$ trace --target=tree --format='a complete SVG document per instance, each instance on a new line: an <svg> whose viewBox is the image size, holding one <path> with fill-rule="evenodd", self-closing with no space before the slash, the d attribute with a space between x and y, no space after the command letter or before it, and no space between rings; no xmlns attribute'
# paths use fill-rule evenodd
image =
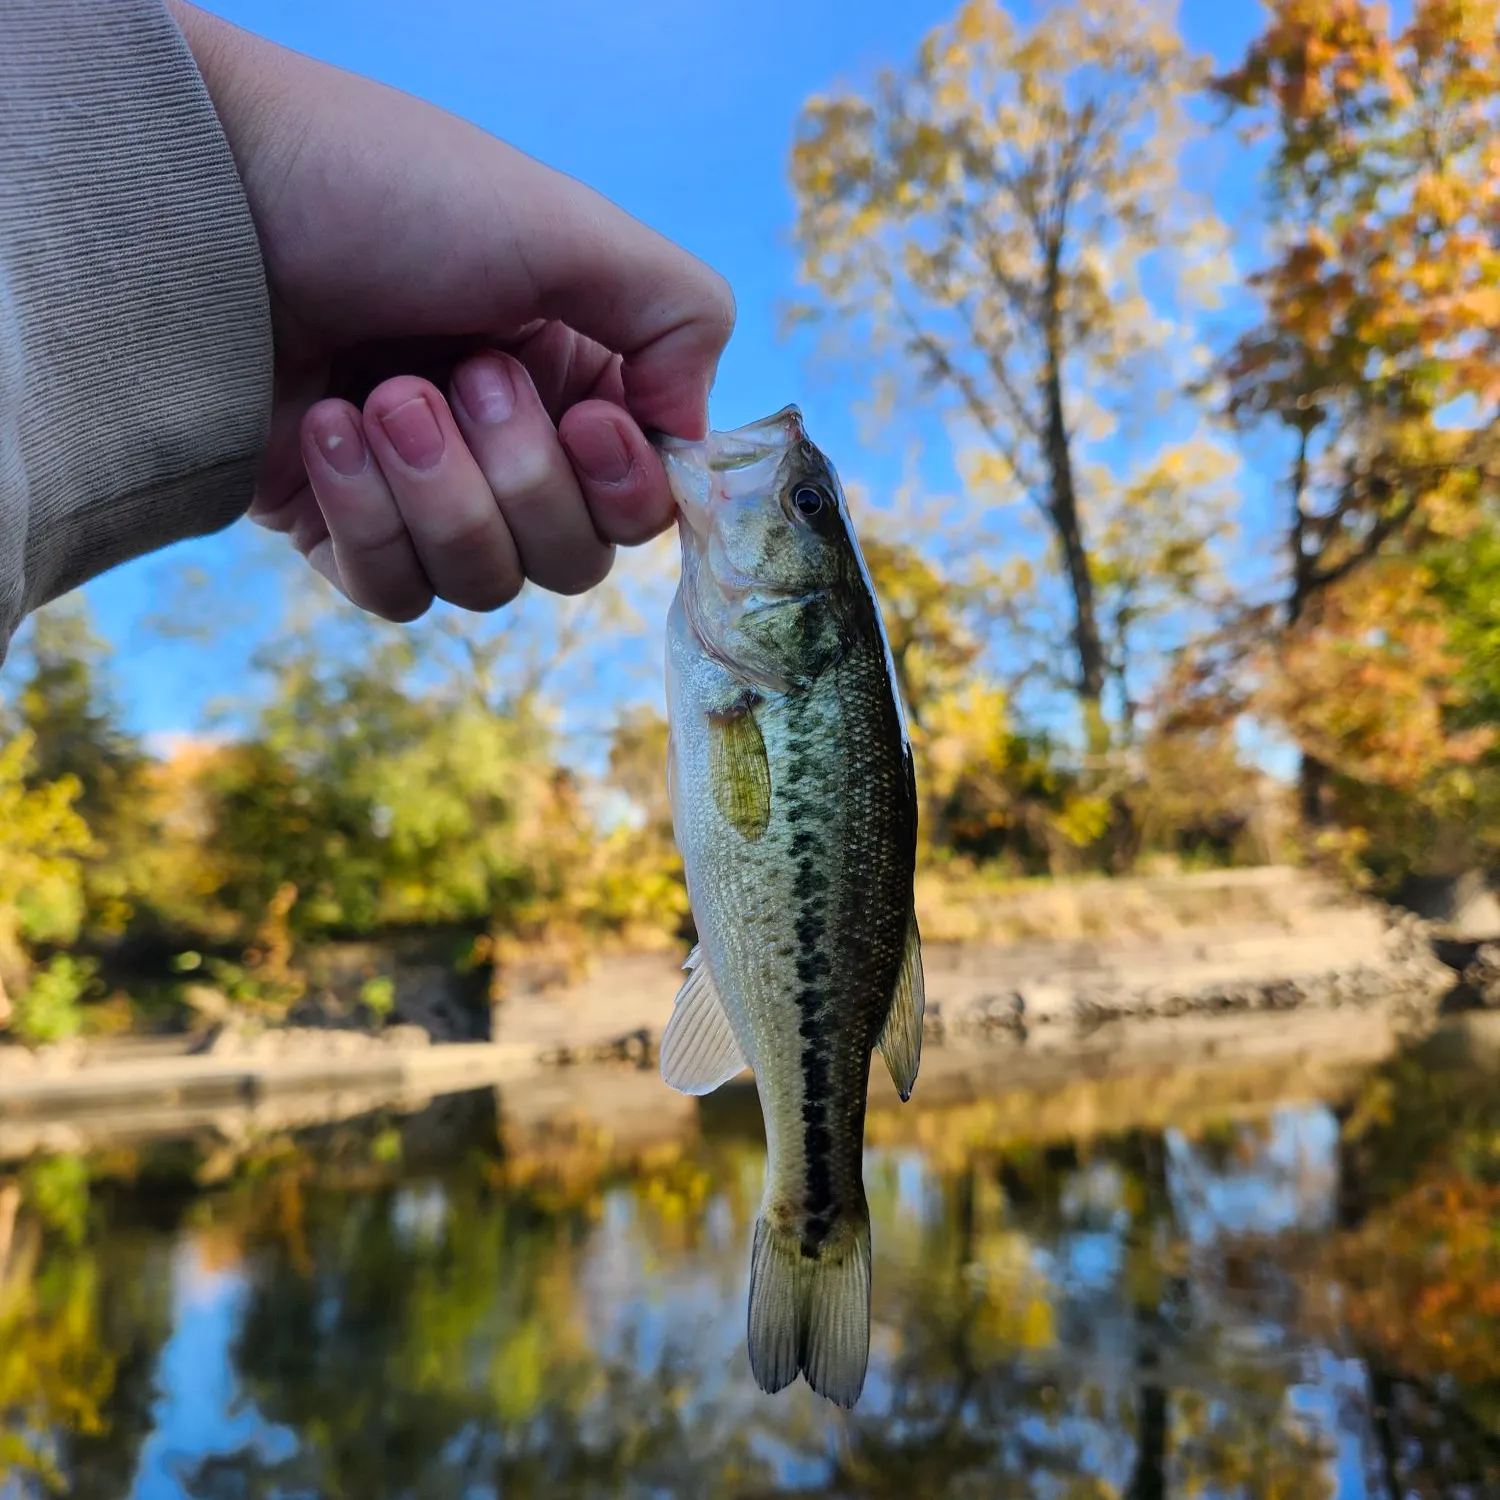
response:
<svg viewBox="0 0 1500 1500"><path fill-rule="evenodd" d="M898 686L907 712L922 805L918 833L925 852L980 859L1002 856L1021 869L1053 869L1066 848L1090 842L1102 826L1103 807L1059 767L1053 746L1045 738L1020 731L1013 710L1014 695L1031 664L1001 683L989 669L988 642L995 619L1014 616L1017 599L1028 594L1029 572L1024 563L1001 573L976 558L945 566L913 544L880 529L861 542L886 625Z"/></svg>
<svg viewBox="0 0 1500 1500"><path fill-rule="evenodd" d="M1116 684L1124 739L1135 742L1143 700L1159 680L1161 663L1187 647L1197 634L1208 631L1229 611L1232 601L1217 549L1230 535L1233 494L1227 483L1237 467L1232 455L1202 437L1169 446L1119 481L1103 470L1088 475L1089 517L1095 541L1093 569L1098 588L1108 671Z"/></svg>
<svg viewBox="0 0 1500 1500"><path fill-rule="evenodd" d="M879 602L888 637L899 691L911 726L918 734L940 701L970 684L978 673L987 642L989 623L1003 607L1006 583L970 557L962 570L942 565L911 542L877 529L860 543Z"/></svg>
<svg viewBox="0 0 1500 1500"><path fill-rule="evenodd" d="M1105 430L1110 408L1138 423L1147 413L1153 366L1171 379L1172 315L1193 261L1218 244L1214 214L1181 186L1188 97L1202 75L1162 9L1091 0L1048 6L1028 31L992 0L966 0L951 23L930 32L906 74L884 73L870 98L850 94L808 101L791 160L802 274L830 311L897 351L919 380L984 447L976 478L1029 498L1053 538L1070 599L1075 681L1092 740L1099 742L1109 663L1078 470L1080 443Z"/></svg>
<svg viewBox="0 0 1500 1500"><path fill-rule="evenodd" d="M8 1023L12 1010L7 988L23 981L27 966L27 946L34 942L67 942L75 938L83 918L84 899L81 858L92 848L89 830L74 807L80 788L71 776L36 786L32 778L35 737L25 730L0 747L0 1028Z"/></svg>
<svg viewBox="0 0 1500 1500"><path fill-rule="evenodd" d="M1409 25L1393 34L1386 10L1360 0L1273 0L1267 26L1240 66L1214 82L1218 95L1270 139L1275 258L1253 280L1264 300L1264 320L1237 342L1222 364L1229 414L1245 428L1271 421L1290 436L1284 622L1292 642L1324 628L1320 612L1330 591L1381 553L1462 531L1500 476L1494 425L1500 394L1500 244L1491 232L1500 204L1500 18L1498 0L1416 0ZM1323 820L1324 761L1307 744L1302 775L1303 815L1310 824Z"/></svg>
<svg viewBox="0 0 1500 1500"><path fill-rule="evenodd" d="M146 1236L116 1224L110 1234L99 1233L90 1194L89 1165L79 1157L55 1156L35 1159L15 1178L0 1178L0 1488L20 1495L64 1494L82 1500L115 1500L127 1492L158 1413L155 1374L172 1322L172 1280L167 1235Z"/></svg>
<svg viewBox="0 0 1500 1500"><path fill-rule="evenodd" d="M12 714L19 727L31 733L34 746L28 780L35 788L68 780L77 787L76 810L92 833L92 844L83 865L87 928L96 933L117 934L125 928L151 879L145 867L156 833L146 783L149 762L136 737L125 730L109 677L107 648L91 627L86 605L72 597L34 615L19 655L26 666Z"/></svg>

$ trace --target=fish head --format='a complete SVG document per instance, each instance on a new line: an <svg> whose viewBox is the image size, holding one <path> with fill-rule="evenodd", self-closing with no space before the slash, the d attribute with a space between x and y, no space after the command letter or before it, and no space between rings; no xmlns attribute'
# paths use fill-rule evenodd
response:
<svg viewBox="0 0 1500 1500"><path fill-rule="evenodd" d="M681 597L693 628L709 653L753 681L782 688L812 679L843 652L873 603L842 487L831 462L807 436L800 409L791 405L767 419L694 442L666 438L657 444L677 503L682 557Z"/></svg>

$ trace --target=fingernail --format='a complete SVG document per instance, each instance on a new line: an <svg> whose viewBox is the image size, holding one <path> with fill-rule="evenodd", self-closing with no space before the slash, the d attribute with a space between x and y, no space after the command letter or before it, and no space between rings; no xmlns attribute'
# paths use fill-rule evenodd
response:
<svg viewBox="0 0 1500 1500"><path fill-rule="evenodd" d="M425 397L416 395L379 419L383 430L402 461L414 469L423 470L434 467L443 455L444 443L442 431Z"/></svg>
<svg viewBox="0 0 1500 1500"><path fill-rule="evenodd" d="M348 412L340 410L329 414L317 422L314 433L317 449L329 466L340 476L353 477L363 472L367 463L368 455L361 431Z"/></svg>
<svg viewBox="0 0 1500 1500"><path fill-rule="evenodd" d="M455 384L459 398L469 416L478 423L497 424L510 417L515 405L515 392L510 373L503 363L496 359L485 357L467 362L455 372Z"/></svg>
<svg viewBox="0 0 1500 1500"><path fill-rule="evenodd" d="M633 461L630 451L613 422L599 421L581 425L569 432L567 444L570 455L585 478L604 484L618 483L629 475Z"/></svg>

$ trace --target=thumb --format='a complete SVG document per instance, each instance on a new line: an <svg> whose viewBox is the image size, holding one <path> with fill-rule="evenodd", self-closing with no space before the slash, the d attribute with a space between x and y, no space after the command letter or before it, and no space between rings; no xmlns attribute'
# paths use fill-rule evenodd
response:
<svg viewBox="0 0 1500 1500"><path fill-rule="evenodd" d="M284 307L328 338L347 343L432 336L508 339L540 319L555 319L622 357L626 403L640 424L690 439L706 434L708 392L735 319L728 284L706 265L593 191L431 103L276 45L181 0L166 0L193 51L238 162L273 284Z"/></svg>
<svg viewBox="0 0 1500 1500"><path fill-rule="evenodd" d="M708 398L720 357L734 328L735 305L728 283L704 263L577 181L502 146L511 157L507 174L521 191L510 201L529 205L526 212L507 216L513 252L530 275L538 317L555 318L622 356L626 403L640 425L692 440L705 436L708 426Z"/></svg>

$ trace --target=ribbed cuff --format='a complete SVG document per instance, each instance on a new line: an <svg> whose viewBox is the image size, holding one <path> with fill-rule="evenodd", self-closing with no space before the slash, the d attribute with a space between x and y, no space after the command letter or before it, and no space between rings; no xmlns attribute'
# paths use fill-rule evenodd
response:
<svg viewBox="0 0 1500 1500"><path fill-rule="evenodd" d="M272 358L268 296L256 233L227 141L184 39L158 0L5 0L0 7L0 654L23 613L129 558L226 526L245 511L269 422Z"/></svg>

